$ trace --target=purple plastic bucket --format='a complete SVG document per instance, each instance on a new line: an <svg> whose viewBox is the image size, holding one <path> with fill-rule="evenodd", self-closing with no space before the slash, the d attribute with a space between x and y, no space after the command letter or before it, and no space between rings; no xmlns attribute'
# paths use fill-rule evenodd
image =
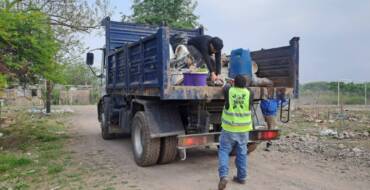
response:
<svg viewBox="0 0 370 190"><path fill-rule="evenodd" d="M206 86L207 84L206 79L207 81L208 73L183 73L184 77L184 86Z"/></svg>

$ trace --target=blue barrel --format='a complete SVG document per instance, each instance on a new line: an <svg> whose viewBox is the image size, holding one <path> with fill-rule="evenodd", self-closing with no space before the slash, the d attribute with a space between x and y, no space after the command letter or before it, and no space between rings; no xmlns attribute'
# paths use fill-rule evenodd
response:
<svg viewBox="0 0 370 190"><path fill-rule="evenodd" d="M229 77L232 78L236 78L234 77L240 74L248 76L251 80L252 76L252 62L250 52L251 51L247 50L241 48L239 49L232 50L231 55L229 67Z"/></svg>

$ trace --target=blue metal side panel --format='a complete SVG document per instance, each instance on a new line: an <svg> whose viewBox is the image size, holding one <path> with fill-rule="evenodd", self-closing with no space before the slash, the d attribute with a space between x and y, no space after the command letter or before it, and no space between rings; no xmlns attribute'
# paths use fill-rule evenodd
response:
<svg viewBox="0 0 370 190"><path fill-rule="evenodd" d="M140 39L139 42L128 44L128 57L129 59L127 63L129 67L129 91L137 90L144 91L144 87L153 87L151 88L159 87L160 83L160 77L162 74L158 75L158 73L162 73L161 65L161 61L159 59L158 51L162 51L157 45L161 39L156 36L158 35L154 35L143 39Z"/></svg>
<svg viewBox="0 0 370 190"><path fill-rule="evenodd" d="M178 33L186 33L188 37L193 37L204 34L203 27L192 30L186 30L170 29L166 27L162 27L138 24L127 23L110 21L108 16L102 23L106 30L106 61L107 65L106 73L107 77L106 84L107 89L116 90L122 90L123 94L147 95L164 96L164 89L167 88L167 68L169 64L169 39L171 35Z"/></svg>
<svg viewBox="0 0 370 190"><path fill-rule="evenodd" d="M115 49L121 47L126 43L136 42L141 38L149 36L156 33L160 27L156 26L146 25L142 24L126 23L122 22L110 21L109 16L102 21L102 25L105 26L106 32L106 44L107 52L111 52ZM199 28L194 30L176 29L171 29L170 33L172 35L176 33L186 33L189 37L193 37L204 34L203 26Z"/></svg>
<svg viewBox="0 0 370 190"><path fill-rule="evenodd" d="M114 86L114 68L115 60L114 56L110 56L106 59L108 60L107 63L106 76L107 74L106 87L109 88L113 88Z"/></svg>
<svg viewBox="0 0 370 190"><path fill-rule="evenodd" d="M115 88L123 89L125 87L126 83L126 75L127 71L124 63L126 59L126 55L122 48L122 50L121 50L115 54L114 55L116 64L115 81Z"/></svg>
<svg viewBox="0 0 370 190"><path fill-rule="evenodd" d="M127 70L124 63L126 58L126 55L122 48L114 54L109 55L107 58L108 62L107 69L107 88L110 89L122 89L125 87L126 83L126 70Z"/></svg>
<svg viewBox="0 0 370 190"><path fill-rule="evenodd" d="M158 46L159 50L157 53L159 55L159 59L160 67L162 72L158 72L158 74L160 77L160 94L161 98L163 98L165 89L168 87L168 76L167 71L169 64L170 59L169 52L169 39L170 35L167 29L168 28L162 27L158 30L157 37L159 40Z"/></svg>

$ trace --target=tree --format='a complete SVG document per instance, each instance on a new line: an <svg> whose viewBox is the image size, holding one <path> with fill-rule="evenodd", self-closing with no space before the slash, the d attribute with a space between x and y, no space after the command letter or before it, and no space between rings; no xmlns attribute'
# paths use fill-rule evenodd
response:
<svg viewBox="0 0 370 190"><path fill-rule="evenodd" d="M188 0L134 0L132 7L133 11L133 15L128 19L134 22L139 23L155 25L161 25L164 21L168 26L176 28L189 29L194 28L200 24L196 21L200 18L193 13L197 5L196 1ZM127 19L127 17L123 16L123 19Z"/></svg>
<svg viewBox="0 0 370 190"><path fill-rule="evenodd" d="M83 63L76 62L78 63L69 63L65 65L64 71L66 80L66 84L71 85L97 85L99 81L99 80Z"/></svg>
<svg viewBox="0 0 370 190"><path fill-rule="evenodd" d="M55 39L54 34L48 22L48 17L40 11L14 12L7 9L0 9L0 60L10 71L21 84L34 83L41 77L58 82L62 82L60 73L58 71L61 67L55 60L55 56L59 49L59 45Z"/></svg>
<svg viewBox="0 0 370 190"><path fill-rule="evenodd" d="M91 3L87 0L5 0L5 2L0 4L0 6L7 6L9 10L18 11L39 11L47 15L49 19L47 23L51 26L54 33L55 38L60 45L59 51L55 57L59 63L71 62L80 57L81 54L86 51L80 39L81 39L80 33L88 33L100 26L100 21L105 17L110 15L109 0L95 0L95 3Z"/></svg>
<svg viewBox="0 0 370 190"><path fill-rule="evenodd" d="M53 35L53 39L58 43L58 49L53 56L53 60L48 59L56 64L46 64L51 67L40 75L47 79L46 84L47 84L46 107L47 112L50 112L51 96L51 92L53 88L53 82L60 82L59 78L63 72L58 72L58 67L65 63L72 62L82 54L85 50L82 43L81 44L79 33L84 32L89 32L93 29L97 28L102 18L109 15L109 0L96 0L95 5L90 5L87 0L16 0L4 0L0 2L0 6L9 12L16 13L24 13L35 12L42 13L45 18L41 24L45 24L50 27ZM37 80L32 69L31 71L29 62L22 68L33 75L17 75L26 83ZM52 50L46 43L43 47L45 51ZM32 56L34 52L31 51L27 53ZM46 71L53 70L57 72L46 72ZM11 55L15 55L19 52L16 52ZM12 32L17 33L17 30ZM16 36L17 39L20 36Z"/></svg>

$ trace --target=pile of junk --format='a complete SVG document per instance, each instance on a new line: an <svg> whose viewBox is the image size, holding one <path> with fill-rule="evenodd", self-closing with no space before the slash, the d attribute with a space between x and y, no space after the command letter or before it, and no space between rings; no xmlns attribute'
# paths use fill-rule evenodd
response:
<svg viewBox="0 0 370 190"><path fill-rule="evenodd" d="M280 121L285 123L289 121L290 103L290 94L292 94L293 88L275 87L273 81L268 78L257 76L258 70L258 65L252 58L251 53L249 50L241 48L232 50L230 55L222 54L221 59L221 83L214 85L209 85L209 73L207 67L203 64L204 62L202 56L199 56L199 52L192 46L187 44L187 39L185 35L175 35L170 38L170 66L169 73L171 85L188 86L224 86L226 82L232 84L235 77L240 74L248 77L250 81L248 88L252 91L254 102L252 108L256 110L255 105L260 105L260 111L264 117L265 123L268 129L273 129L277 126L276 119L278 108L280 108ZM263 121L259 120L257 115L255 115L257 126L264 127ZM269 141L266 146L267 151L271 143Z"/></svg>
<svg viewBox="0 0 370 190"><path fill-rule="evenodd" d="M170 66L169 73L171 85L192 86L223 86L225 81L232 81L236 75L241 74L250 77L252 81L251 86L262 86L266 87L273 86L273 82L267 78L262 78L257 76L258 66L251 58L250 51L243 48L232 50L230 55L222 54L221 59L221 63L222 67L221 72L221 80L214 83L210 83L209 78L209 72L198 50L197 50L192 46L187 45L188 38L187 38L186 34L175 34L170 39Z"/></svg>

